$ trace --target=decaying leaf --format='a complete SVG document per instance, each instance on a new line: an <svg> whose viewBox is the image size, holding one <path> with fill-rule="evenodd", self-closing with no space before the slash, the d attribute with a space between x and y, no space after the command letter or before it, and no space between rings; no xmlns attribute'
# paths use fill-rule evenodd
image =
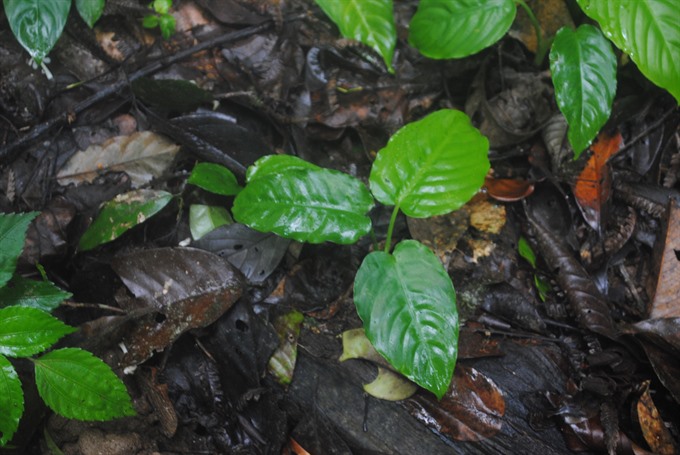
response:
<svg viewBox="0 0 680 455"><path fill-rule="evenodd" d="M678 305L678 297L680 293L680 202L672 197L668 205L665 227L655 246L654 257L658 272L652 277L649 289L650 294L654 296L650 311L650 318L657 318L680 317L680 305Z"/></svg>
<svg viewBox="0 0 680 455"><path fill-rule="evenodd" d="M654 453L662 455L672 455L677 453L677 448L671 435L659 413L653 401L649 391L649 387L650 381L646 381L643 385L643 392L636 404L637 417L645 439Z"/></svg>
<svg viewBox="0 0 680 455"><path fill-rule="evenodd" d="M293 311L276 318L273 324L279 339L279 346L269 360L268 367L269 372L282 384L287 385L292 381L294 371L297 357L297 342L300 332L300 328L304 318L303 314L297 311Z"/></svg>
<svg viewBox="0 0 680 455"><path fill-rule="evenodd" d="M534 190L534 183L528 180L524 179L496 178L488 176L485 179L485 187L490 197L503 202L512 202L520 200L532 194Z"/></svg>
<svg viewBox="0 0 680 455"><path fill-rule="evenodd" d="M444 215L425 218L407 218L408 227L412 238L418 240L433 250L442 262L445 268L448 267L452 254L455 250L458 241L468 228L470 221L470 211L467 204L460 209Z"/></svg>

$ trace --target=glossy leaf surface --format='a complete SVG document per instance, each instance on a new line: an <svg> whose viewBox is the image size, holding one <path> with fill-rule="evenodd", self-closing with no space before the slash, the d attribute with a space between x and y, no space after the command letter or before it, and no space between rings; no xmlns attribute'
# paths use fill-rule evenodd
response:
<svg viewBox="0 0 680 455"><path fill-rule="evenodd" d="M88 25L91 29L95 23L101 16L104 9L105 4L105 0L76 0L76 5L78 12L82 18Z"/></svg>
<svg viewBox="0 0 680 455"><path fill-rule="evenodd" d="M516 15L516 6L512 0L420 0L417 11L410 24L409 43L415 47L425 56L437 59L460 58L474 54L490 46L504 36L510 27Z"/></svg>
<svg viewBox="0 0 680 455"><path fill-rule="evenodd" d="M80 239L79 248L82 251L90 250L101 244L113 241L125 232L135 226L142 223L165 207L172 198L171 194L164 191L141 189L118 195L112 200L106 203L100 213Z"/></svg>
<svg viewBox="0 0 680 455"><path fill-rule="evenodd" d="M39 65L54 46L61 34L65 25L71 5L71 0L3 0L6 15L13 33L19 42L28 52Z"/></svg>
<svg viewBox="0 0 680 455"><path fill-rule="evenodd" d="M217 194L228 196L236 195L241 189L234 174L230 170L223 166L212 163L198 163L194 169L186 182L197 186L207 191Z"/></svg>
<svg viewBox="0 0 680 455"><path fill-rule="evenodd" d="M235 200L233 210L234 219L261 232L272 232L283 237L303 242L318 243L329 241L341 244L354 243L362 236L368 233L371 227L371 220L366 214L373 206L373 199L364 185L358 180L344 173L325 169L293 169L281 174L271 174L251 181Z"/></svg>
<svg viewBox="0 0 680 455"><path fill-rule="evenodd" d="M314 0L337 26L344 37L357 40L373 48L382 56L389 71L393 73L392 62L397 36L395 23L393 15L393 0Z"/></svg>
<svg viewBox="0 0 680 455"><path fill-rule="evenodd" d="M226 209L224 207L193 204L190 208L189 214L190 218L189 223L192 236L194 240L198 240L215 229L223 225L233 223L233 220Z"/></svg>
<svg viewBox="0 0 680 455"><path fill-rule="evenodd" d="M65 335L77 330L67 325L45 312L33 308L14 306L0 309L0 354L12 357L26 357L42 352L54 344Z"/></svg>
<svg viewBox="0 0 680 455"><path fill-rule="evenodd" d="M246 176L247 181L250 182L258 178L273 174L277 174L289 171L295 169L322 169L319 167L309 162L292 155L267 155L257 160L253 165L248 168Z"/></svg>
<svg viewBox="0 0 680 455"><path fill-rule="evenodd" d="M20 380L15 370L12 365L6 357L0 355L0 448L11 440L18 427L20 419L24 410L24 398Z"/></svg>
<svg viewBox="0 0 680 455"><path fill-rule="evenodd" d="M577 0L584 12L599 23L604 33L615 45L628 54L647 78L657 85L669 91L680 104L680 32L678 12L678 4L676 0Z"/></svg>
<svg viewBox="0 0 680 455"><path fill-rule="evenodd" d="M448 275L437 258L428 248L416 241L407 240L397 244L392 255L382 252L373 252L365 258L356 276L354 291L355 306L364 324L366 335L379 353L385 357L396 370L441 398L449 386L456 361L458 337L458 318L454 288Z"/></svg>
<svg viewBox="0 0 680 455"><path fill-rule="evenodd" d="M20 255L23 248L27 230L29 224L35 217L39 215L39 211L21 214L0 214L0 287L3 287L10 279L15 272L17 260Z"/></svg>
<svg viewBox="0 0 680 455"><path fill-rule="evenodd" d="M9 285L0 289L0 308L12 305L17 305L30 307L49 312L56 308L64 300L72 296L72 294L59 288L49 281L45 281L29 280L17 275L10 281Z"/></svg>
<svg viewBox="0 0 680 455"><path fill-rule="evenodd" d="M125 416L131 416L135 414L130 398L124 385L107 364L87 351L75 348L66 348L53 351L34 360L36 384L41 397L52 410L64 417L83 420L105 420Z"/></svg>
<svg viewBox="0 0 680 455"><path fill-rule="evenodd" d="M401 128L378 154L370 174L370 187L375 197L384 205L397 205L408 217L421 218L444 214L460 208L481 188L490 165L487 157L488 141L471 123L466 114L456 110L440 110Z"/></svg>
<svg viewBox="0 0 680 455"><path fill-rule="evenodd" d="M550 52L550 65L557 103L569 126L568 137L576 159L590 143L609 117L613 100L616 90L616 58L609 43L597 28L587 24L581 26L575 31L570 28L563 28L557 33Z"/></svg>

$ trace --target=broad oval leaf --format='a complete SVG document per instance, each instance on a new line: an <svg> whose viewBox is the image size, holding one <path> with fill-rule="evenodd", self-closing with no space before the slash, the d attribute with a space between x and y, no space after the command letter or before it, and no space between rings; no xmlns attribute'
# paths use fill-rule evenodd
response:
<svg viewBox="0 0 680 455"><path fill-rule="evenodd" d="M76 5L78 12L81 17L87 24L91 29L97 21L101 16L103 12L105 4L105 0L76 0Z"/></svg>
<svg viewBox="0 0 680 455"><path fill-rule="evenodd" d="M286 172L293 169L321 169L319 166L292 155L268 155L259 159L252 165L248 169L246 175L247 182L251 182L256 178L258 178L273 174L278 174Z"/></svg>
<svg viewBox="0 0 680 455"><path fill-rule="evenodd" d="M251 181L235 200L232 212L236 220L262 232L272 232L283 237L303 242L318 243L328 241L341 244L353 243L371 230L371 220L366 214L373 206L373 200L368 190L359 180L341 172L325 169L292 169L283 174L272 174Z"/></svg>
<svg viewBox="0 0 680 455"><path fill-rule="evenodd" d="M385 357L396 370L441 398L449 386L456 361L459 325L454 288L447 273L435 255L425 246L414 240L406 240L396 246L392 255L384 252L373 252L365 258L356 276L354 291L354 298L358 313L363 322L367 336L379 353Z"/></svg>
<svg viewBox="0 0 680 455"><path fill-rule="evenodd" d="M230 170L223 166L212 163L198 163L193 169L187 181L189 183L197 186L207 191L217 194L228 196L236 195L242 189L238 183L235 176Z"/></svg>
<svg viewBox="0 0 680 455"><path fill-rule="evenodd" d="M45 402L54 412L68 418L83 420L107 420L118 417L135 415L131 400L123 383L103 361L86 351L75 348L65 348L50 352L34 360L36 384L40 395Z"/></svg>
<svg viewBox="0 0 680 455"><path fill-rule="evenodd" d="M0 309L0 354L12 357L27 357L44 351L65 335L77 331L44 311L28 307L13 306Z"/></svg>
<svg viewBox="0 0 680 455"><path fill-rule="evenodd" d="M198 240L210 232L223 225L233 223L233 220L226 208L218 206L212 206L206 205L194 204L190 206L189 215L189 223L191 234L194 240Z"/></svg>
<svg viewBox="0 0 680 455"><path fill-rule="evenodd" d="M28 227L31 221L39 215L39 211L20 214L8 214L0 213L0 287L3 287L10 279L15 272L17 260L20 255L23 248Z"/></svg>
<svg viewBox="0 0 680 455"><path fill-rule="evenodd" d="M397 37L396 27L393 15L393 0L315 0L328 17L336 24L344 37L357 40L373 48L382 56L389 71L393 73L392 61Z"/></svg>
<svg viewBox="0 0 680 455"><path fill-rule="evenodd" d="M82 236L79 243L79 250L84 251L92 249L101 244L113 241L125 232L135 226L142 223L165 207L173 197L170 193L158 190L142 189L118 195L112 200L106 203L98 216Z"/></svg>
<svg viewBox="0 0 680 455"><path fill-rule="evenodd" d="M506 34L515 18L516 12L515 2L511 0L421 0L416 13L410 24L409 43L418 49L425 56L437 59L460 58L474 54L492 45Z"/></svg>
<svg viewBox="0 0 680 455"><path fill-rule="evenodd" d="M23 306L30 307L49 312L55 309L64 300L72 296L72 294L59 288L48 280L41 281L25 279L19 275L13 277L8 286L0 288L0 308L7 306Z"/></svg>
<svg viewBox="0 0 680 455"><path fill-rule="evenodd" d="M61 34L65 25L71 5L71 0L3 0L6 15L13 33L19 42L28 52L39 65L54 46Z"/></svg>
<svg viewBox="0 0 680 455"><path fill-rule="evenodd" d="M490 165L487 157L489 142L470 122L465 114L456 110L440 110L401 128L378 154L372 168L370 176L370 188L376 198L385 205L397 205L408 217L421 218L444 214L460 208L481 188Z"/></svg>
<svg viewBox="0 0 680 455"><path fill-rule="evenodd" d="M550 54L550 65L557 103L569 126L568 137L574 151L574 155L577 159L609 118L611 107L616 90L616 58L609 43L597 28L587 24L579 27L576 31L566 27L559 30L553 43Z"/></svg>
<svg viewBox="0 0 680 455"><path fill-rule="evenodd" d="M20 419L24 410L24 398L20 380L14 368L7 358L0 354L0 448L11 440L18 427Z"/></svg>
<svg viewBox="0 0 680 455"><path fill-rule="evenodd" d="M628 54L647 78L657 85L669 91L680 104L680 32L677 0L577 0L584 12L599 23L604 33L615 45Z"/></svg>

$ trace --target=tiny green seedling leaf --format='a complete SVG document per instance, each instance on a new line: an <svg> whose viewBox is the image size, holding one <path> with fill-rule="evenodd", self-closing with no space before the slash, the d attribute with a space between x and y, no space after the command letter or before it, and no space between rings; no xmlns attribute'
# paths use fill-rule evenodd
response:
<svg viewBox="0 0 680 455"><path fill-rule="evenodd" d="M230 170L223 166L211 163L198 163L194 169L186 182L197 186L207 191L217 194L228 196L237 195L243 188L239 185L235 176Z"/></svg>
<svg viewBox="0 0 680 455"><path fill-rule="evenodd" d="M445 214L461 207L479 190L490 167L487 156L489 145L488 141L471 123L466 114L456 110L440 110L401 128L389 141L386 147L379 151L370 173L370 188L377 200L386 205L397 206L409 217L421 218Z"/></svg>
<svg viewBox="0 0 680 455"><path fill-rule="evenodd" d="M233 220L226 209L222 207L195 204L190 206L189 219L190 230L194 240L198 240L215 229L223 225L232 224Z"/></svg>
<svg viewBox="0 0 680 455"><path fill-rule="evenodd" d="M65 335L77 330L67 325L45 312L34 308L17 306L0 309L0 354L12 357L27 357L44 351Z"/></svg>
<svg viewBox="0 0 680 455"><path fill-rule="evenodd" d="M54 46L61 35L67 19L72 0L3 0L5 12L13 33L19 42L39 65Z"/></svg>
<svg viewBox="0 0 680 455"><path fill-rule="evenodd" d="M135 415L130 398L123 383L103 361L86 351L75 348L66 348L52 351L34 360L36 383L40 396L51 409L64 417L83 420L106 420L118 417Z"/></svg>
<svg viewBox="0 0 680 455"><path fill-rule="evenodd" d="M393 0L315 0L328 17L336 24L344 37L357 40L373 48L382 56L389 71L393 73L392 61L397 38L396 27L393 15Z"/></svg>
<svg viewBox="0 0 680 455"><path fill-rule="evenodd" d="M341 244L351 244L370 231L372 221L366 214L373 206L373 199L363 183L357 179L341 172L325 169L291 169L283 173L269 174L251 180L245 188L235 199L232 213L237 221L261 232L272 232L283 237L303 242L318 243L328 241Z"/></svg>
<svg viewBox="0 0 680 455"><path fill-rule="evenodd" d="M97 21L101 16L103 12L105 4L105 0L76 0L76 7L78 12L81 17L87 24L91 29Z"/></svg>
<svg viewBox="0 0 680 455"><path fill-rule="evenodd" d="M576 0L586 14L598 22L604 33L619 48L629 55L644 75L655 84L669 91L680 104L680 32L677 0L655 0L637 1L607 0Z"/></svg>
<svg viewBox="0 0 680 455"><path fill-rule="evenodd" d="M24 410L24 398L20 380L15 370L12 365L6 357L0 355L0 448L11 440L18 427L20 419Z"/></svg>
<svg viewBox="0 0 680 455"><path fill-rule="evenodd" d="M170 39L175 30L176 25L176 21L173 15L167 14L161 14L159 18L159 27L161 32L161 36L166 40Z"/></svg>
<svg viewBox="0 0 680 455"><path fill-rule="evenodd" d="M246 178L248 183L258 178L274 174L280 174L295 169L321 169L320 167L292 155L268 155L259 159L247 169Z"/></svg>
<svg viewBox="0 0 680 455"><path fill-rule="evenodd" d="M366 335L380 354L384 356L397 371L441 398L449 387L456 361L459 325L455 293L451 280L437 257L425 246L414 240L406 240L396 246L393 253L373 252L365 258L356 276L354 291L354 298L358 313L363 322Z"/></svg>
<svg viewBox="0 0 680 455"><path fill-rule="evenodd" d="M616 58L609 43L597 28L586 24L581 26L575 31L566 27L559 30L553 43L550 54L550 65L557 104L569 124L568 137L576 159L582 153L609 118L616 89Z"/></svg>
<svg viewBox="0 0 680 455"><path fill-rule="evenodd" d="M420 0L417 11L412 20L409 27L409 43L415 47L425 56L437 59L462 58L476 53L492 45L506 34L515 18L516 12L515 2L511 0L487 0L483 1L457 0Z"/></svg>
<svg viewBox="0 0 680 455"><path fill-rule="evenodd" d="M158 13L161 14L168 14L169 10L172 6L172 0L154 0L151 6L152 6L153 10Z"/></svg>
<svg viewBox="0 0 680 455"><path fill-rule="evenodd" d="M536 257L534 252L532 248L528 242L525 237L520 237L518 244L518 251L521 257L527 260L531 264L533 268L536 268Z"/></svg>
<svg viewBox="0 0 680 455"><path fill-rule="evenodd" d="M39 215L39 211L21 214L0 214L0 288L6 285L14 273L16 266L17 260L20 255L24 245L27 230L30 223L35 217Z"/></svg>
<svg viewBox="0 0 680 455"><path fill-rule="evenodd" d="M7 286L0 288L0 308L8 306L23 306L30 307L49 312L55 309L64 300L72 296L72 294L59 288L49 281L39 281L26 279L16 274L12 279Z"/></svg>
<svg viewBox="0 0 680 455"><path fill-rule="evenodd" d="M97 246L114 240L131 228L142 223L165 207L172 198L171 194L164 191L145 189L141 189L118 195L112 200L106 203L98 216L82 236L79 243L79 250L84 251L91 250Z"/></svg>

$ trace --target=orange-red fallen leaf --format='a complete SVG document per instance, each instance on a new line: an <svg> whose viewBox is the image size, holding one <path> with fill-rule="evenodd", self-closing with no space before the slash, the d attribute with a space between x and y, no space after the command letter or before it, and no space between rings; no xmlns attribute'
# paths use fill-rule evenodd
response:
<svg viewBox="0 0 680 455"><path fill-rule="evenodd" d="M290 437L289 444L289 448L290 452L289 453L297 455L311 455L308 451L303 448L295 439L291 438Z"/></svg>
<svg viewBox="0 0 680 455"><path fill-rule="evenodd" d="M646 381L643 386L644 391L638 400L636 407L638 419L643 435L653 452L662 455L672 455L677 453L672 436L666 427L649 393L649 385L650 381Z"/></svg>
<svg viewBox="0 0 680 455"><path fill-rule="evenodd" d="M512 202L520 200L532 194L534 190L534 183L523 179L497 178L487 175L485 178L485 186L490 197L503 202Z"/></svg>
<svg viewBox="0 0 680 455"><path fill-rule="evenodd" d="M597 232L601 232L601 225L604 207L610 196L611 184L611 175L607 162L622 146L622 135L618 132L611 136L602 131L597 140L591 147L592 154L583 170L577 179L573 190L576 200L587 223Z"/></svg>

